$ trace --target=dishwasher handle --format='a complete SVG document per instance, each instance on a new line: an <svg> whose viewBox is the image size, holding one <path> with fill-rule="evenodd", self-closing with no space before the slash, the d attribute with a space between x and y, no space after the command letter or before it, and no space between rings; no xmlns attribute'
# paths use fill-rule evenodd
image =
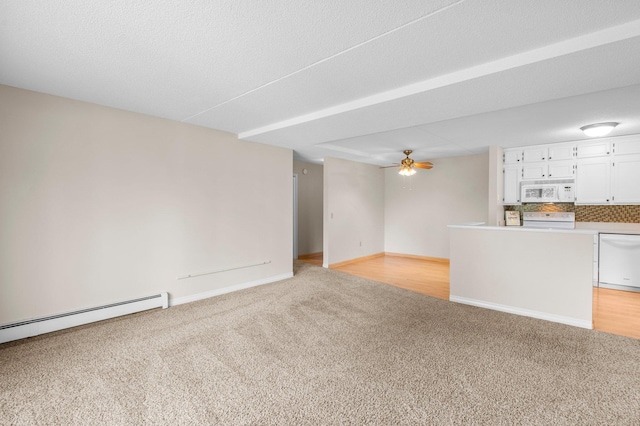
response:
<svg viewBox="0 0 640 426"><path fill-rule="evenodd" d="M640 247L640 235L632 234L601 234L600 239L601 243L605 243L620 247Z"/></svg>

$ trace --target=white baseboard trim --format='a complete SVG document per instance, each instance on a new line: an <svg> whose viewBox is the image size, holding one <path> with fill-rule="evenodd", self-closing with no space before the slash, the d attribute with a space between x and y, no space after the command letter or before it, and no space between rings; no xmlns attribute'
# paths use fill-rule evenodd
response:
<svg viewBox="0 0 640 426"><path fill-rule="evenodd" d="M258 280L226 287L192 295L176 298L174 299L170 298L169 302L169 306L174 306L192 302L229 293L278 281L293 277L293 272L283 274Z"/></svg>
<svg viewBox="0 0 640 426"><path fill-rule="evenodd" d="M164 292L156 295L114 303L107 305L83 309L77 311L55 314L51 316L32 319L4 325L0 325L0 343L26 338L87 324L160 307L168 308L168 294Z"/></svg>
<svg viewBox="0 0 640 426"><path fill-rule="evenodd" d="M503 312L545 320L564 324L589 329L593 329L592 321L584 320L536 311L509 306L457 296L450 295L449 300L453 302L489 309L495 310Z"/></svg>

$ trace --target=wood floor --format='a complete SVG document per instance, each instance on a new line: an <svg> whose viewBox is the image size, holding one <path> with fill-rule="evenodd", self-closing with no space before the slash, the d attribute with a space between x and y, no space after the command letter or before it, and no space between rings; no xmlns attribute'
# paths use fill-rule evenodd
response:
<svg viewBox="0 0 640 426"><path fill-rule="evenodd" d="M356 262L334 268L339 271L374 280L446 300L449 300L449 264L444 262L401 257L388 255ZM593 288L593 319L594 329L605 332L640 339L640 293L598 288ZM300 260L320 266L322 265L322 253L317 253L300 259Z"/></svg>
<svg viewBox="0 0 640 426"><path fill-rule="evenodd" d="M593 315L594 329L606 332L640 339L640 293L600 288L594 288L593 299Z"/></svg>
<svg viewBox="0 0 640 426"><path fill-rule="evenodd" d="M389 284L399 287L447 300L449 300L449 263L394 256L384 256L357 262L335 268L339 271Z"/></svg>
<svg viewBox="0 0 640 426"><path fill-rule="evenodd" d="M313 264L318 266L322 266L323 262L323 254L321 251L320 253L316 253L301 255L297 259L305 262Z"/></svg>

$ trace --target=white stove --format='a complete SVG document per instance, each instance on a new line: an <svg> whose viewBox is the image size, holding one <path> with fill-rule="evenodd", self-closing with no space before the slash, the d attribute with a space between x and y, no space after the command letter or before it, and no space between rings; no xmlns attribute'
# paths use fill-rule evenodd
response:
<svg viewBox="0 0 640 426"><path fill-rule="evenodd" d="M523 212L523 227L538 228L565 229L575 229L575 212Z"/></svg>

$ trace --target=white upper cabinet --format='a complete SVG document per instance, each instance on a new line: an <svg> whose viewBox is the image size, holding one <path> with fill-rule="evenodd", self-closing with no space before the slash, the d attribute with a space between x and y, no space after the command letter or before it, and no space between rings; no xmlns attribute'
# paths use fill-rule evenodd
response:
<svg viewBox="0 0 640 426"><path fill-rule="evenodd" d="M552 179L567 178L571 178L575 177L575 161L572 159L567 160L549 161L548 166L548 172L547 176Z"/></svg>
<svg viewBox="0 0 640 426"><path fill-rule="evenodd" d="M631 135L617 138L612 144L612 149L613 153L617 156L624 155L631 155L640 154L640 135Z"/></svg>
<svg viewBox="0 0 640 426"><path fill-rule="evenodd" d="M601 141L582 143L577 144L576 151L578 159L584 158L601 157L610 155L610 144L609 140L599 140Z"/></svg>
<svg viewBox="0 0 640 426"><path fill-rule="evenodd" d="M576 204L589 204L593 205L600 204L609 204L611 199L610 175L611 171L611 160L607 157L589 158L577 161L576 168Z"/></svg>
<svg viewBox="0 0 640 426"><path fill-rule="evenodd" d="M522 177L524 180L535 179L543 179L547 178L548 170L548 163L545 161L540 161L538 162L524 163L522 167Z"/></svg>
<svg viewBox="0 0 640 426"><path fill-rule="evenodd" d="M507 205L520 204L520 186L522 167L520 164L506 164L503 169L504 177L504 185L503 204Z"/></svg>
<svg viewBox="0 0 640 426"><path fill-rule="evenodd" d="M517 164L521 162L522 158L522 149L505 149L504 152L504 164Z"/></svg>
<svg viewBox="0 0 640 426"><path fill-rule="evenodd" d="M625 155L617 156L612 161L612 199L614 204L640 204L640 154L634 155Z"/></svg>
<svg viewBox="0 0 640 426"><path fill-rule="evenodd" d="M575 150L576 146L574 142L569 144L553 144L548 147L548 159L552 161L567 160L573 160L575 156Z"/></svg>
<svg viewBox="0 0 640 426"><path fill-rule="evenodd" d="M574 178L575 150L575 143L563 143L543 146L538 146L526 147L522 149L522 164L523 168L522 179L527 180L536 180L552 178Z"/></svg>
<svg viewBox="0 0 640 426"><path fill-rule="evenodd" d="M532 162L538 162L547 160L548 156L548 148L545 146L541 146L539 147L528 147L523 149L523 162L527 163Z"/></svg>
<svg viewBox="0 0 640 426"><path fill-rule="evenodd" d="M640 135L629 135L592 140L504 149L504 204L520 204L520 187L522 183L538 180L545 181L560 179L575 179L575 204L588 205L640 205Z"/></svg>

